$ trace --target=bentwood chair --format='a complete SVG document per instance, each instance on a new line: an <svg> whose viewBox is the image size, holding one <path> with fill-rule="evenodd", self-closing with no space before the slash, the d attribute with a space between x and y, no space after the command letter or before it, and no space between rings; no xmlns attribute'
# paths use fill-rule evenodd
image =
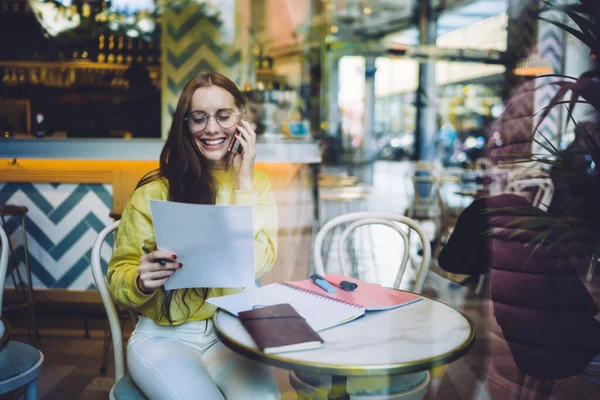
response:
<svg viewBox="0 0 600 400"><path fill-rule="evenodd" d="M4 312L15 309L22 309L26 315L25 309L28 308L31 328L27 328L31 344L39 340L39 333L35 323L32 275L30 263L30 257L27 238L26 219L28 208L20 205L0 205L0 220L3 226L6 230L8 217L12 217L14 221L20 221L21 229L21 241L23 252L23 262L25 269L23 278L20 268L21 259L17 256L19 249L9 240L8 246L11 255L9 261L11 265L7 272L10 276L14 286L16 298L16 303L4 308Z"/></svg>
<svg viewBox="0 0 600 400"><path fill-rule="evenodd" d="M533 206L543 211L547 211L553 197L554 191L554 184L550 178L526 178L528 179L515 180L508 183L507 188L507 192L522 193L531 192L531 200Z"/></svg>
<svg viewBox="0 0 600 400"><path fill-rule="evenodd" d="M380 212L358 212L341 215L328 221L319 231L316 236L313 249L313 254L316 273L324 275L325 271L322 253L323 244L327 235L336 227L341 225L345 226L338 242L338 256L342 275L347 275L344 255L346 247L346 241L352 232L359 227L367 225L383 225L389 227L398 233L403 244L399 249L403 248L401 261L392 288L399 289L409 258L409 244L408 235L403 226L415 231L419 237L423 248L423 255L412 290L417 293L421 292L428 272L431 259L431 251L430 244L418 223L407 217L390 213ZM347 377L347 390L353 400L378 400L389 399L420 400L426 395L431 380L429 371L416 372L416 373L378 377ZM296 390L299 399L326 399L332 383L331 376L290 371L290 384Z"/></svg>
<svg viewBox="0 0 600 400"><path fill-rule="evenodd" d="M0 395L7 393L25 386L24 396L25 400L32 400L37 399L37 380L41 373L44 356L39 350L32 346L24 343L13 341L9 341L0 351ZM0 225L0 314L1 316L3 291L8 265L9 242L5 230ZM4 335L9 328L8 325L4 325Z"/></svg>
<svg viewBox="0 0 600 400"><path fill-rule="evenodd" d="M116 231L119 225L119 221L115 221L100 232L95 241L92 250L91 267L94 280L107 313L113 346L115 367L115 383L110 392L110 400L145 400L146 398L130 377L125 374L125 361L122 331L119 317L116 306L109 289L101 264L101 252L102 246L108 236L112 233Z"/></svg>

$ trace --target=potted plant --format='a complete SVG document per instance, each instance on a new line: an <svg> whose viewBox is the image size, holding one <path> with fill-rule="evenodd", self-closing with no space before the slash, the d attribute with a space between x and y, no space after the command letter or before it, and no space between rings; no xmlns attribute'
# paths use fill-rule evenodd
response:
<svg viewBox="0 0 600 400"><path fill-rule="evenodd" d="M549 397L556 386L576 382L600 350L600 300L594 292L600 290L600 271L594 270L600 241L600 165L599 121L576 121L572 110L584 103L600 112L600 70L594 69L576 77L553 74L539 78L553 78L546 84L558 87L556 94L540 112L534 133L555 107L565 107L567 117L576 127L579 142L571 149L560 150L541 134L532 140L545 150L546 154L512 153L509 163L541 164L548 168L555 184L555 199L560 199L546 210L534 207L522 197L514 194L505 194L475 201L459 218L455 231L440 255L439 262L441 267L455 273L489 273L487 292L491 301L486 304L486 336L488 340L490 357L487 366L489 388L494 398L504 398L508 396L527 397L527 390L535 391L538 399ZM574 26L539 15L539 19L555 25L577 37L590 48L590 58L600 54L600 1L580 0L564 5L543 1L542 13L551 10L565 14Z"/></svg>

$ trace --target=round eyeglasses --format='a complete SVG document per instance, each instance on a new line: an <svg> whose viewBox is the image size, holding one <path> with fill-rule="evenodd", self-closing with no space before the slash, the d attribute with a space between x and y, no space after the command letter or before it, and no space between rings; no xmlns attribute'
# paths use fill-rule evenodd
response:
<svg viewBox="0 0 600 400"><path fill-rule="evenodd" d="M222 128L227 129L234 127L242 118L245 112L239 112L233 109L218 109L214 114L209 114L202 111L191 111L185 119L191 132L199 132L204 130L207 126L210 117L212 116Z"/></svg>

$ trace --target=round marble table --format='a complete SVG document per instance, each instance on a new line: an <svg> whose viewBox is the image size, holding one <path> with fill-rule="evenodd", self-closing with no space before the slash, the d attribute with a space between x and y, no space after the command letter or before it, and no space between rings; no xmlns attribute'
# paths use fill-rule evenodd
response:
<svg viewBox="0 0 600 400"><path fill-rule="evenodd" d="M407 306L385 311L369 312L363 317L343 325L319 332L324 342L323 347L307 351L288 352L277 354L266 354L259 350L237 317L218 309L213 318L218 337L227 346L237 353L260 362L287 369L330 375L336 383L344 383L347 376L389 375L423 371L455 360L466 354L474 342L475 330L473 322L461 312L435 299L424 297L422 301ZM341 393L329 398L349 398L347 394Z"/></svg>
<svg viewBox="0 0 600 400"><path fill-rule="evenodd" d="M1 316L0 317L0 352L5 347L8 342L9 334L9 326L7 321Z"/></svg>

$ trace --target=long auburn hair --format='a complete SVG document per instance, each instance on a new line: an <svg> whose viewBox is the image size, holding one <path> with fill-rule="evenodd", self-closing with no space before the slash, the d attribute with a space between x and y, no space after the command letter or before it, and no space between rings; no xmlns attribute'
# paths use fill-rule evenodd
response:
<svg viewBox="0 0 600 400"><path fill-rule="evenodd" d="M149 183L163 178L168 181L168 199L175 202L199 204L216 204L217 183L211 173L206 159L197 147L185 121L190 107L193 95L197 89L214 85L222 88L230 93L234 98L236 107L241 111L245 110L245 98L234 82L219 73L212 72L198 75L187 83L180 96L172 120L167 139L160 155L160 165L158 169L148 173L139 181L137 188ZM171 304L178 290L166 290L161 287L164 297L160 312L172 325ZM190 310L186 299L194 293L202 298L201 307L207 299L210 288L195 288L190 291L183 289L181 300L189 318Z"/></svg>

